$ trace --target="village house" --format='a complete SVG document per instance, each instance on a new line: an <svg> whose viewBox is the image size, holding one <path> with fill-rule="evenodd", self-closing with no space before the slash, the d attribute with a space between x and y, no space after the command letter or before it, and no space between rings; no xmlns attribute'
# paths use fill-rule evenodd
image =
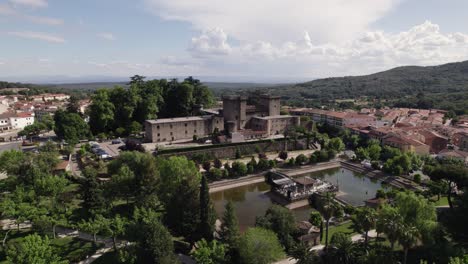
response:
<svg viewBox="0 0 468 264"><path fill-rule="evenodd" d="M1 131L5 131L15 129L24 129L26 126L31 125L34 123L34 113L30 112L21 112L17 113L12 111L9 111L4 113L0 114L0 129Z"/></svg>

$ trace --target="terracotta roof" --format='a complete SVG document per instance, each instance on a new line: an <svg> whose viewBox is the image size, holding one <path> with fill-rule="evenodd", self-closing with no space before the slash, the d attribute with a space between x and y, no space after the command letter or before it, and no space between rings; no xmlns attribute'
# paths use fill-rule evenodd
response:
<svg viewBox="0 0 468 264"><path fill-rule="evenodd" d="M55 170L58 171L66 170L67 166L68 168L69 162L68 160L64 160L60 162L56 165Z"/></svg>
<svg viewBox="0 0 468 264"><path fill-rule="evenodd" d="M463 151L459 150L452 150L446 149L439 152L439 155L450 157L467 158L468 156L468 152Z"/></svg>
<svg viewBox="0 0 468 264"><path fill-rule="evenodd" d="M30 112L20 112L16 114L17 117L22 118L30 117L34 116L34 114Z"/></svg>

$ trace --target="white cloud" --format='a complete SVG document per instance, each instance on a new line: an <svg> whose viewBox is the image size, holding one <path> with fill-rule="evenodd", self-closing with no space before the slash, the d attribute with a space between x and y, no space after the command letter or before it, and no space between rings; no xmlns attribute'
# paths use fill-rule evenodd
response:
<svg viewBox="0 0 468 264"><path fill-rule="evenodd" d="M192 38L191 43L191 47L188 49L196 56L222 55L228 54L231 50L231 46L227 43L227 35L221 28L215 28L210 30L203 32L200 36Z"/></svg>
<svg viewBox="0 0 468 264"><path fill-rule="evenodd" d="M47 7L48 5L47 1L45 0L9 0L12 4L22 6L30 7L34 8L38 8Z"/></svg>
<svg viewBox="0 0 468 264"><path fill-rule="evenodd" d="M382 31L370 31L362 33L353 40L338 42L330 42L323 44L315 44L308 32L303 33L303 40L293 41L287 41L280 44L264 41L244 41L234 46L226 42L227 36L223 35L224 45L230 48L230 52L221 57L214 56L206 57L194 56L194 60L200 61L204 66L220 73L226 70L237 70L240 74L244 71L254 74L267 74L271 76L282 74L288 76L294 75L299 76L322 77L328 76L370 73L402 65L435 65L455 61L468 60L468 35L460 32L446 34L441 32L437 24L427 21L406 31L395 33L389 33ZM216 49L205 48L205 53L216 52ZM216 32L224 32L219 28ZM207 36L204 32L201 36Z"/></svg>
<svg viewBox="0 0 468 264"><path fill-rule="evenodd" d="M106 32L102 32L104 33L100 33L96 35L101 38L106 40L113 41L116 39L114 35L112 33Z"/></svg>
<svg viewBox="0 0 468 264"><path fill-rule="evenodd" d="M22 31L16 31L12 32L8 32L8 34L13 36L30 39L34 39L55 43L64 43L65 39L59 36L53 35L46 33L42 32Z"/></svg>
<svg viewBox="0 0 468 264"><path fill-rule="evenodd" d="M48 17L36 16L25 16L23 17L33 22L38 24L53 25L63 25L64 23L65 22L61 19L52 18Z"/></svg>
<svg viewBox="0 0 468 264"><path fill-rule="evenodd" d="M274 43L279 43L295 39L305 31L309 32L312 39L321 43L333 40L339 40L348 39L353 36L368 29L369 25L382 17L398 4L401 0L297 0L239 0L235 1L229 0L205 0L201 1L183 0L144 0L147 8L153 13L167 20L185 21L190 23L198 30L207 30L215 26L221 28L230 36L241 41L266 41Z"/></svg>

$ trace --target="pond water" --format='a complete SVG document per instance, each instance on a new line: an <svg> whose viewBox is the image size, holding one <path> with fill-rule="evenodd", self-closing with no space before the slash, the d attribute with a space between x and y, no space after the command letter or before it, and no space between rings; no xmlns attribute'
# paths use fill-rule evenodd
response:
<svg viewBox="0 0 468 264"><path fill-rule="evenodd" d="M269 206L273 203L268 194L270 187L267 183L258 183L222 191L210 194L210 195L219 218L221 218L223 213L225 204L231 199L235 206L240 228L242 231L249 227L254 225L256 217L264 215ZM338 195L339 198L353 205L362 205L364 201L374 197L376 192L381 186L380 182L370 180L370 179L359 174L343 168L334 168L311 173L304 175L316 178L320 178L334 184L338 184L340 192ZM297 221L307 220L311 209L309 206L292 210L295 216Z"/></svg>

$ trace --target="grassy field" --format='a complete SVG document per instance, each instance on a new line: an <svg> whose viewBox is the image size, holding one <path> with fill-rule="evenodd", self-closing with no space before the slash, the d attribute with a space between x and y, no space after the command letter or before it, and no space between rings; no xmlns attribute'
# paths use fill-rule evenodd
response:
<svg viewBox="0 0 468 264"><path fill-rule="evenodd" d="M448 201L447 196L441 196L439 200L437 202L437 198L435 197L431 199L430 200L434 202L434 206L448 206Z"/></svg>
<svg viewBox="0 0 468 264"><path fill-rule="evenodd" d="M351 236L355 234L354 230L352 230L351 225L352 227L352 222L348 222L346 223L341 225L335 226L330 226L329 229L329 242L334 233L342 232ZM323 244L325 244L325 226L324 228L324 233L321 242Z"/></svg>

